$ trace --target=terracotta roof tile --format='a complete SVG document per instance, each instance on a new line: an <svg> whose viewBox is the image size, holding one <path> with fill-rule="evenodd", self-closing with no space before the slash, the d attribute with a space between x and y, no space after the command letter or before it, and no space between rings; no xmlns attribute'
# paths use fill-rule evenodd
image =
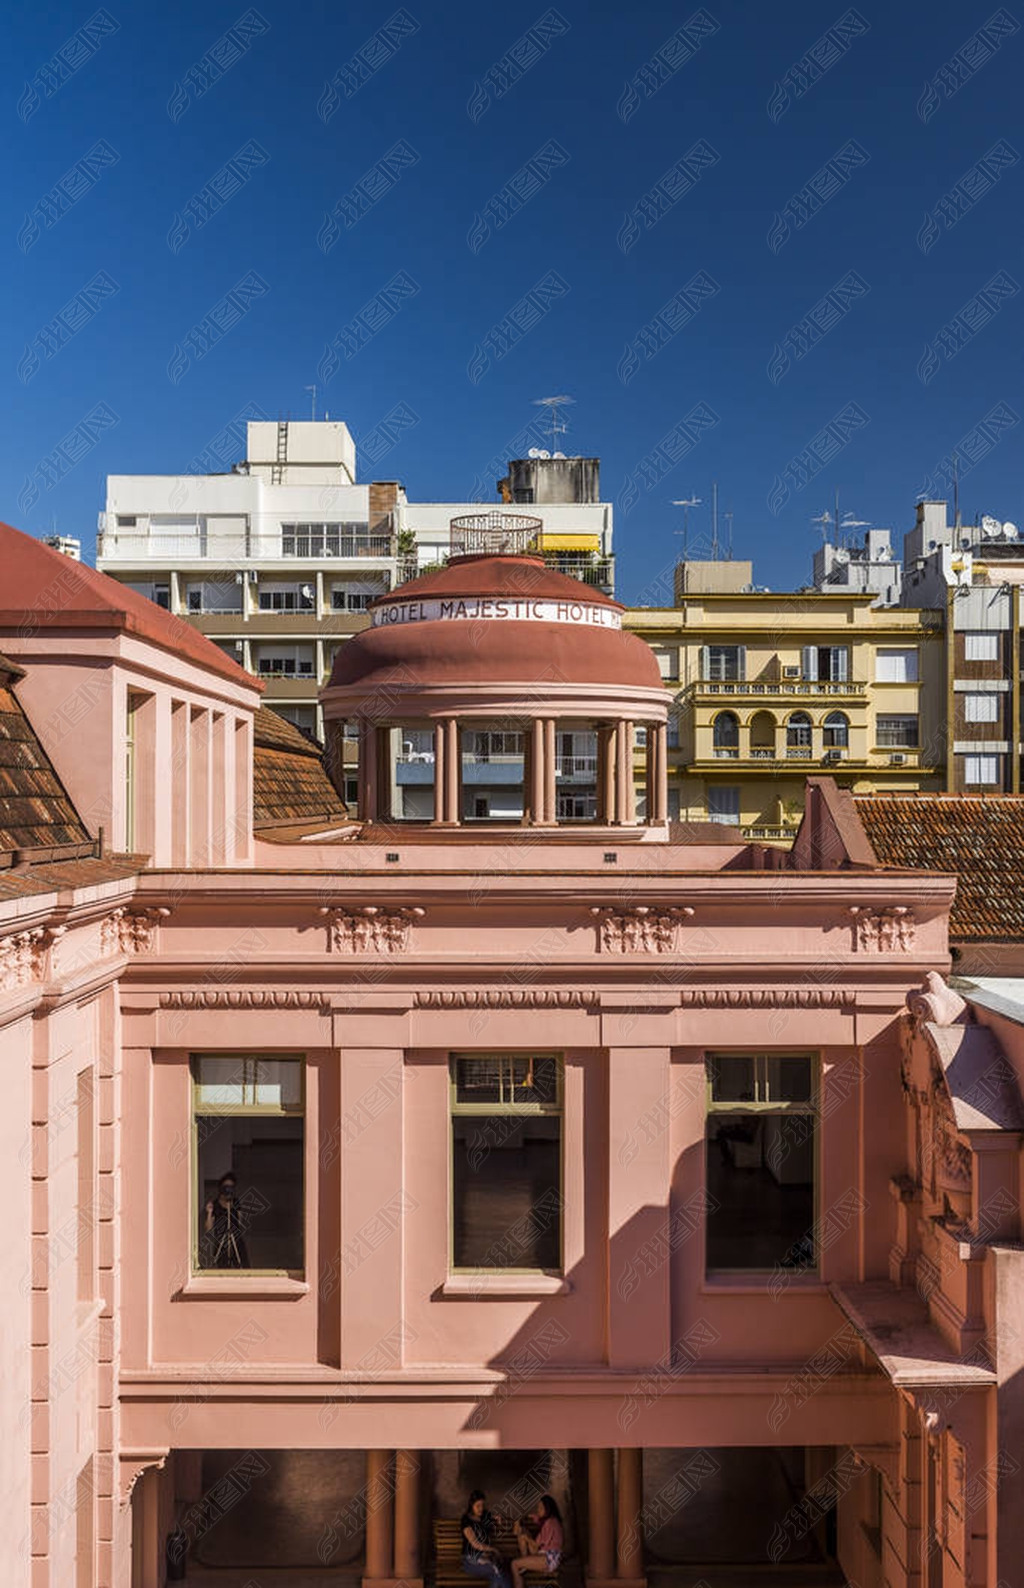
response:
<svg viewBox="0 0 1024 1588"><path fill-rule="evenodd" d="M0 852L51 848L89 843L91 838L78 815L14 693L13 683L22 672L0 657Z"/></svg>
<svg viewBox="0 0 1024 1588"><path fill-rule="evenodd" d="M1024 796L915 794L911 796L854 796L854 805L880 863L884 866L957 873L959 882L950 920L950 939L965 941L1024 941Z"/></svg>
<svg viewBox="0 0 1024 1588"><path fill-rule="evenodd" d="M327 819L332 822L347 819L347 809L323 768L321 747L271 709L264 707L257 710L254 731L254 822L257 827L263 824Z"/></svg>

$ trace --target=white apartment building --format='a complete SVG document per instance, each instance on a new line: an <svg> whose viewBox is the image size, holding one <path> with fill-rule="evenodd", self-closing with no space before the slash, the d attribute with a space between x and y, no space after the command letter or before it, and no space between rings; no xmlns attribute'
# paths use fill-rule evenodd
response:
<svg viewBox="0 0 1024 1588"><path fill-rule="evenodd" d="M355 443L343 421L248 423L246 457L227 474L113 475L108 478L106 508L99 518L97 567L194 624L267 685L264 701L306 731L320 736L318 689L329 674L336 648L365 625L365 609L373 598L388 591L398 578L399 558L390 509L405 495L398 484L357 484Z"/></svg>

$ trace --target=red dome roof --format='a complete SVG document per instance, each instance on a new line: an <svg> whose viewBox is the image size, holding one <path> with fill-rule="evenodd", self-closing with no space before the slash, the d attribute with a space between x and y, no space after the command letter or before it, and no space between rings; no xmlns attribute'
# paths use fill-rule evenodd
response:
<svg viewBox="0 0 1024 1588"><path fill-rule="evenodd" d="M637 636L616 626L623 606L605 594L552 569L535 556L484 556L461 557L444 568L413 580L373 603L371 610L381 614L389 608L413 609L412 620L382 621L342 645L336 656L329 686L395 690L464 684L575 684L665 690L651 647ZM455 620L433 614L435 606L480 600L507 607L516 601L560 605L583 617L549 621L535 615L527 620L470 609Z"/></svg>

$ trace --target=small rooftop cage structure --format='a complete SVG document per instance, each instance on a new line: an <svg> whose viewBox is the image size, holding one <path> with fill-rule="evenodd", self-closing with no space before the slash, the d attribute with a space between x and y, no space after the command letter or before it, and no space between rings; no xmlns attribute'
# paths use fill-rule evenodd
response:
<svg viewBox="0 0 1024 1588"><path fill-rule="evenodd" d="M532 516L493 509L472 514L455 517L450 520L450 535L451 553L453 557L484 554L503 555L526 553L543 529L543 519Z"/></svg>
<svg viewBox="0 0 1024 1588"><path fill-rule="evenodd" d="M455 520L469 544L485 546L399 587L370 605L371 626L341 647L320 700L335 755L348 725L359 737L359 812L366 836L387 835L391 824L451 829L509 826L563 834L566 828L608 829L640 838L667 834L667 719L670 699L651 648L621 627L623 607L608 595L547 566L542 557L506 548L537 534L538 520L526 515L484 512Z"/></svg>

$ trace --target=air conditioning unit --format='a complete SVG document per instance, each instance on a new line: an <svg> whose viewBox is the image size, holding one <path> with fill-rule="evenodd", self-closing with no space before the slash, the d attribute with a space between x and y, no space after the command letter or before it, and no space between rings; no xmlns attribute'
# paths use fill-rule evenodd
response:
<svg viewBox="0 0 1024 1588"><path fill-rule="evenodd" d="M841 747L832 747L825 750L823 758L826 762L836 762L842 760L846 753L845 749Z"/></svg>
<svg viewBox="0 0 1024 1588"><path fill-rule="evenodd" d="M906 755L903 753L894 753L889 755L889 765L904 765L907 759Z"/></svg>
<svg viewBox="0 0 1024 1588"><path fill-rule="evenodd" d="M799 665L787 665L783 667L783 677L789 679L799 679L801 675L801 669Z"/></svg>
<svg viewBox="0 0 1024 1588"><path fill-rule="evenodd" d="M236 640L234 643L234 648L236 652L242 652L244 649L244 641L240 640Z"/></svg>

